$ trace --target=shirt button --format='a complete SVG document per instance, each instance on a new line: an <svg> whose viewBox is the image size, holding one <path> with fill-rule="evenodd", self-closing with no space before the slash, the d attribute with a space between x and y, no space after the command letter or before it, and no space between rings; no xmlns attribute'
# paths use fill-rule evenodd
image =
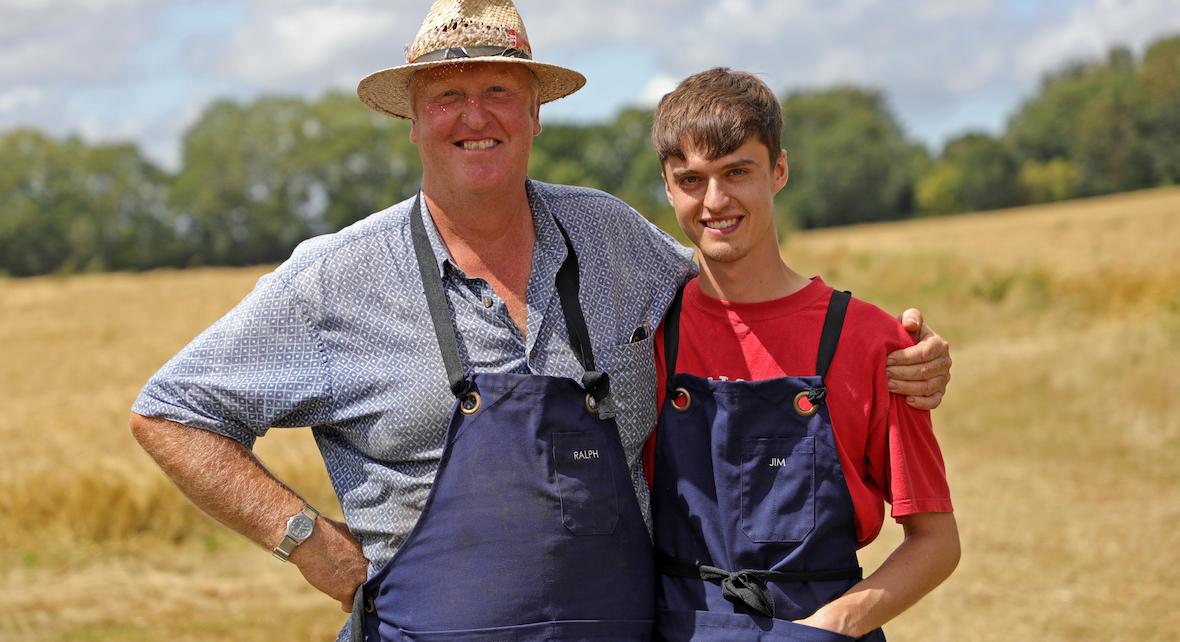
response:
<svg viewBox="0 0 1180 642"><path fill-rule="evenodd" d="M482 302L485 308L491 308L494 302L491 297L486 296L482 298Z"/></svg>
<svg viewBox="0 0 1180 642"><path fill-rule="evenodd" d="M529 352L529 358L532 359L536 359L537 354L537 350L534 346Z"/></svg>

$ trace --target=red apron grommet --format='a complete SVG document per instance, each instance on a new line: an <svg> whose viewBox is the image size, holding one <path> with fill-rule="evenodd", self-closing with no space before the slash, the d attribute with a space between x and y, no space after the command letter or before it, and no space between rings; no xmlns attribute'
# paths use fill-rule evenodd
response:
<svg viewBox="0 0 1180 642"><path fill-rule="evenodd" d="M806 390L796 395L794 401L794 409L800 416L809 417L815 414L818 410L818 405L814 404L810 401L809 394Z"/></svg>

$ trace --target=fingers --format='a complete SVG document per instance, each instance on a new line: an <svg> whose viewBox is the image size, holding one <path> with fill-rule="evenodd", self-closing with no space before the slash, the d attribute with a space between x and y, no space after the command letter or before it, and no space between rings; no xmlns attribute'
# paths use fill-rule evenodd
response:
<svg viewBox="0 0 1180 642"><path fill-rule="evenodd" d="M944 394L950 378L949 372L944 374L932 376L924 379L907 380L889 379L888 384L889 392L897 394L919 397L931 396L936 393Z"/></svg>
<svg viewBox="0 0 1180 642"><path fill-rule="evenodd" d="M902 314L899 319L905 330L915 336L918 331L923 325L923 316L920 310L916 308L908 308Z"/></svg>
<svg viewBox="0 0 1180 642"><path fill-rule="evenodd" d="M923 326L923 330L918 342L913 346L892 352L887 357L886 364L891 367L897 365L913 365L926 363L944 357L948 360L947 367L949 369L949 359L950 347L948 342L927 326Z"/></svg>
<svg viewBox="0 0 1180 642"><path fill-rule="evenodd" d="M943 393L937 392L932 395L926 396L906 396L906 404L920 410L933 410L939 406L943 397Z"/></svg>
<svg viewBox="0 0 1180 642"><path fill-rule="evenodd" d="M952 362L950 354L937 357L930 361L921 362L914 365L895 365L886 367L886 374L891 383L901 383L922 382L942 377L949 378ZM905 388L896 390L891 385L890 392L908 392ZM929 394L929 392L922 392L915 390L914 393ZM945 380L942 385L945 386Z"/></svg>

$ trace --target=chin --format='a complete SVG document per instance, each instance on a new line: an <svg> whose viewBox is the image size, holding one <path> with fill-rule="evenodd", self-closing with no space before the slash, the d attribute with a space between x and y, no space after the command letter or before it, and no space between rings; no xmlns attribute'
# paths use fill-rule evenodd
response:
<svg viewBox="0 0 1180 642"><path fill-rule="evenodd" d="M733 263L738 261L745 257L748 253L739 249L725 247L727 248L700 248L700 254L704 259L714 263L727 264Z"/></svg>

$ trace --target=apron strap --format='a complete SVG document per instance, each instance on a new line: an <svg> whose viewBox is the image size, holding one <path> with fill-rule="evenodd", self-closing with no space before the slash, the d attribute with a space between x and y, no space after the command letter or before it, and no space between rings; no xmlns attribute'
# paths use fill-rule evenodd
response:
<svg viewBox="0 0 1180 642"><path fill-rule="evenodd" d="M355 591L352 610L349 620L349 642L364 642L364 582Z"/></svg>
<svg viewBox="0 0 1180 642"><path fill-rule="evenodd" d="M816 373L821 379L825 377L833 359L839 340L846 312L851 296L851 292L835 290L831 295L822 331L817 359Z"/></svg>
<svg viewBox="0 0 1180 642"><path fill-rule="evenodd" d="M665 316L663 331L666 381L666 394L671 395L672 391L672 380L675 374L678 352L680 316L685 285L680 285Z"/></svg>
<svg viewBox="0 0 1180 642"><path fill-rule="evenodd" d="M466 373L459 353L457 336L451 320L436 257L431 247L422 219L419 194L415 199L410 215L411 238L424 288L424 292L447 374L451 393L457 397L462 397L468 388Z"/></svg>
<svg viewBox="0 0 1180 642"><path fill-rule="evenodd" d="M451 391L456 397L462 397L468 389L467 373L459 352L457 335L452 322L436 258L425 229L419 194L415 199L410 216L411 238L424 287L424 292L446 370ZM567 249L567 256L557 274L557 288L572 348L583 369L582 383L597 403L609 396L609 379L606 373L596 370L589 333L579 301L579 278L576 254L568 235L555 216L554 221L561 233Z"/></svg>
<svg viewBox="0 0 1180 642"><path fill-rule="evenodd" d="M590 336L579 301L580 284L579 267L571 239L555 216L554 221L561 233L567 249L567 256L556 275L556 284L571 346L583 368L582 383L597 403L601 403L610 394L609 375L596 369Z"/></svg>
<svg viewBox="0 0 1180 642"><path fill-rule="evenodd" d="M863 576L862 567L816 571L777 571L744 569L736 571L730 571L677 557L659 554L659 569L662 574L714 582L721 585L724 598L734 604L744 606L765 617L774 617L774 600L766 582L800 583L844 580L860 580Z"/></svg>

